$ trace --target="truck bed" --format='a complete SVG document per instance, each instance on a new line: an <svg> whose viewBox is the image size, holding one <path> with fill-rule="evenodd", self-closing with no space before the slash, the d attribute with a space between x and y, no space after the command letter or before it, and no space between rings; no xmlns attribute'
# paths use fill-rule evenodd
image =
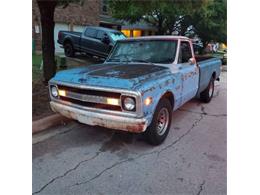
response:
<svg viewBox="0 0 260 195"><path fill-rule="evenodd" d="M63 45L65 39L69 39L73 44L74 49L78 49L80 46L80 42L82 33L81 32L67 31L61 31L59 32L59 36L58 43L62 45Z"/></svg>
<svg viewBox="0 0 260 195"><path fill-rule="evenodd" d="M75 36L73 35L80 36L81 36L82 33L81 32L69 31L60 31L65 34L69 34Z"/></svg>
<svg viewBox="0 0 260 195"><path fill-rule="evenodd" d="M199 94L206 89L212 76L214 75L216 80L218 78L219 78L220 73L221 61L219 58L217 58L209 56L196 56L196 60L200 69L200 74L199 87L198 94Z"/></svg>
<svg viewBox="0 0 260 195"><path fill-rule="evenodd" d="M196 55L195 57L197 62L205 61L206 60L212 59L216 58L211 56L205 55Z"/></svg>

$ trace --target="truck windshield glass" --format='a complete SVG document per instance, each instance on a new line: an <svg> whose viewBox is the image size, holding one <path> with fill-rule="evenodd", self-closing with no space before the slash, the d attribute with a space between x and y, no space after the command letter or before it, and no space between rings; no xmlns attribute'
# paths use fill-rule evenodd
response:
<svg viewBox="0 0 260 195"><path fill-rule="evenodd" d="M122 39L125 39L126 38L124 34L117 32L110 32L110 35L114 42L115 41Z"/></svg>
<svg viewBox="0 0 260 195"><path fill-rule="evenodd" d="M118 42L114 48L112 53L107 61L112 62L137 62L158 63L165 63L163 64L171 63L174 61L176 53L177 45L177 41L173 40L137 40L139 41L134 41Z"/></svg>

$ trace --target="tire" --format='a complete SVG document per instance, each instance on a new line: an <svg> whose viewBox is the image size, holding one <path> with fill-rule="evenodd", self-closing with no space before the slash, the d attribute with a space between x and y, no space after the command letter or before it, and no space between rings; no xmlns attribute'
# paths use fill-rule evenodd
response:
<svg viewBox="0 0 260 195"><path fill-rule="evenodd" d="M200 96L200 100L205 103L209 103L211 100L213 96L214 92L214 78L212 77L206 89L202 92L201 92Z"/></svg>
<svg viewBox="0 0 260 195"><path fill-rule="evenodd" d="M172 113L172 108L171 104L169 100L165 98L164 98L160 100L156 108L152 121L150 125L145 132L146 141L152 145L159 145L164 141L167 136L171 125ZM161 115L161 119L160 117Z"/></svg>
<svg viewBox="0 0 260 195"><path fill-rule="evenodd" d="M64 44L64 50L65 56L70 57L74 57L75 53L73 46L70 42L68 42Z"/></svg>

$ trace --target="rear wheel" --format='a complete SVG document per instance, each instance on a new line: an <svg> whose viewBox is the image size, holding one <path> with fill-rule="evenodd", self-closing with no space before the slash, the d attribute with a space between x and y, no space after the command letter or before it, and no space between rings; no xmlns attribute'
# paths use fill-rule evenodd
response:
<svg viewBox="0 0 260 195"><path fill-rule="evenodd" d="M64 44L64 52L67 57L74 57L75 52L72 44L68 42Z"/></svg>
<svg viewBox="0 0 260 195"><path fill-rule="evenodd" d="M158 145L162 143L165 139L167 136L171 125L172 113L172 107L169 100L164 98L160 100L156 108L152 121L150 125L145 132L145 135L148 142L153 145Z"/></svg>
<svg viewBox="0 0 260 195"><path fill-rule="evenodd" d="M214 78L212 77L206 89L202 92L201 91L200 97L201 101L206 102L204 103L209 103L211 100L213 96L214 92Z"/></svg>

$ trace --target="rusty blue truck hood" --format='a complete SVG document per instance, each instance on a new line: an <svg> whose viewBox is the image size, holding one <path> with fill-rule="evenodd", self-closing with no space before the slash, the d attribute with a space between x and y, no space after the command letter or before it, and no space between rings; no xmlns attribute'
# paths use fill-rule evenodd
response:
<svg viewBox="0 0 260 195"><path fill-rule="evenodd" d="M145 82L151 81L158 77L160 77L165 74L170 74L169 68L156 65L146 64L136 64L132 63L126 64L115 64L106 63L100 64L86 66L78 68L71 69L58 72L55 76L51 81L70 83L77 84L81 84L91 86L105 87L114 88L126 89L131 90L136 89Z"/></svg>

